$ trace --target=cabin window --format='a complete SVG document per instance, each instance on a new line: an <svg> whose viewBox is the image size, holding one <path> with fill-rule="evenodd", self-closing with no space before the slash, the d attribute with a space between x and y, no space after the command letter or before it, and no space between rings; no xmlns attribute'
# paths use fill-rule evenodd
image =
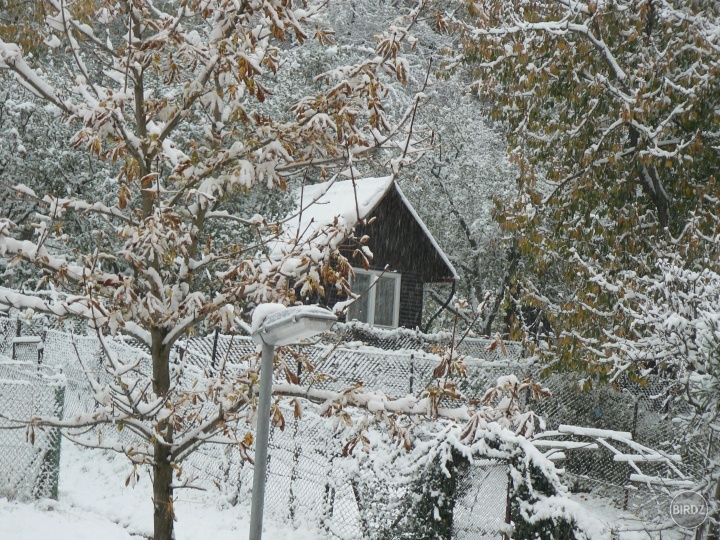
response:
<svg viewBox="0 0 720 540"><path fill-rule="evenodd" d="M349 307L348 320L356 320L377 326L396 328L399 323L400 288L400 274L396 273L369 271L354 269L355 275L351 282L351 288L352 292L361 296Z"/></svg>

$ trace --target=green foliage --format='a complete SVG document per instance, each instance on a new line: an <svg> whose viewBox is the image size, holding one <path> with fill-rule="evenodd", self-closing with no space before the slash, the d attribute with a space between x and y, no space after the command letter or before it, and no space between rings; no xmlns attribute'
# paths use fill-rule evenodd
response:
<svg viewBox="0 0 720 540"><path fill-rule="evenodd" d="M44 48L43 42L39 39L43 22L43 13L42 6L37 2L28 2L21 0L0 0L0 39L17 43L27 52L34 52Z"/></svg>
<svg viewBox="0 0 720 540"><path fill-rule="evenodd" d="M564 511L554 511L546 515L544 508L556 506L558 510L562 509L562 500L565 489L558 479L555 469L546 459L542 458L534 447L522 438L508 437L497 431L492 431L483 434L487 455L496 457L502 454L508 465L508 493L509 513L512 529L511 537L515 540L567 540L579 538L593 537L594 534L601 535L602 531L586 531L575 522L572 512Z"/></svg>
<svg viewBox="0 0 720 540"><path fill-rule="evenodd" d="M527 480L523 482L513 482L509 495L511 520L513 525L513 540L571 540L577 537L576 529L571 518L565 517L554 518L548 517L532 522L528 520L522 510L524 505L538 501L538 494L547 497L557 496L557 492L552 482L545 476L540 468L534 465L525 463L522 459L515 458L510 461L511 477L520 476Z"/></svg>
<svg viewBox="0 0 720 540"><path fill-rule="evenodd" d="M717 154L720 137L720 52L715 36L720 25L720 8L717 3L635 0L596 3L530 2L492 0L471 4L464 20L454 19L455 29L464 35L462 60L477 76L476 90L495 104L492 115L506 125L511 157L519 168L519 196L510 204L499 204L496 216L503 230L517 245L524 259L511 297L517 304L538 308L551 326L547 351L573 365L580 358L596 371L605 372L603 338L607 332L630 337L643 332L615 305L635 289L636 277L662 275L656 263L662 256L681 260L686 269L718 268L720 221L720 161ZM515 325L526 331L529 321L516 312ZM621 271L633 272L616 279Z"/></svg>
<svg viewBox="0 0 720 540"><path fill-rule="evenodd" d="M423 451L411 452L409 470L413 471L413 480L407 484L392 481L391 485L402 485L403 495L401 501L393 507L392 515L375 524L373 538L414 540L419 539L445 540L453 538L455 506L463 499L463 489L474 489L473 470L476 461L492 460L507 467L508 476L507 505L509 521L507 531L513 540L559 540L608 538L608 529L589 515L581 524L576 518L587 511L566 497L567 490L561 482L554 465L528 440L494 423L481 422L468 424L461 430L456 426L433 439L417 444ZM397 468L398 462L391 462L396 476L402 469ZM392 494L387 494L383 504L392 499ZM377 513L367 512L375 518Z"/></svg>
<svg viewBox="0 0 720 540"><path fill-rule="evenodd" d="M452 539L453 523L453 512L458 495L459 475L468 468L468 463L457 450L451 452L452 459L447 462L443 456L438 457L410 487L406 502L406 509L400 513L401 519L380 537L384 539L411 540L420 538L430 540L448 540Z"/></svg>

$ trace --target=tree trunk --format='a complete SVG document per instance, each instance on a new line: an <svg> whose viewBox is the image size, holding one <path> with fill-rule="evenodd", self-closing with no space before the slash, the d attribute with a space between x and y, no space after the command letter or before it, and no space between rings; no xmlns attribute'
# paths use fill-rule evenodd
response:
<svg viewBox="0 0 720 540"><path fill-rule="evenodd" d="M507 254L508 266L504 278L484 326L483 331L484 335L489 336L491 335L493 323L499 312L506 293L510 288L512 281L515 276L520 257L520 253L516 246L516 242L514 241Z"/></svg>
<svg viewBox="0 0 720 540"><path fill-rule="evenodd" d="M652 166L639 165L638 170L638 182L647 196L651 199L657 212L659 222L664 229L670 226L670 202L669 197L663 186L656 168ZM636 128L631 126L629 130L629 137L631 146L636 148L639 143L640 139L640 133Z"/></svg>
<svg viewBox="0 0 720 540"><path fill-rule="evenodd" d="M171 449L169 445L173 439L173 428L166 420L157 423L157 433L165 441L155 440L154 447L153 489L154 517L154 540L174 540L174 533L173 487L172 489L173 473ZM166 335L165 331L155 328L151 332L152 342L151 351L153 371L153 389L155 394L166 399L170 388L169 347L162 345Z"/></svg>
<svg viewBox="0 0 720 540"><path fill-rule="evenodd" d="M720 540L720 509L716 506L720 501L720 482L718 482L713 494L713 498L707 501L710 512L708 522L708 531L707 540Z"/></svg>
<svg viewBox="0 0 720 540"><path fill-rule="evenodd" d="M174 540L174 519L172 478L173 470L171 465L169 447L156 442L154 446L154 455L156 463L154 467L153 486L154 516L154 540Z"/></svg>

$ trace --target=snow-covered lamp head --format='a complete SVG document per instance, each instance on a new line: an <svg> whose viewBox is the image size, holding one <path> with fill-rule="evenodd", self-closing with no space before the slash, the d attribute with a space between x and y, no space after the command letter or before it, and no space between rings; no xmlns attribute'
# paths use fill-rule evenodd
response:
<svg viewBox="0 0 720 540"><path fill-rule="evenodd" d="M264 304L257 307L253 319L253 331L252 338L255 343L277 346L288 345L313 336L328 330L337 322L337 317L329 310L315 306L296 306L287 308L263 309L278 304Z"/></svg>

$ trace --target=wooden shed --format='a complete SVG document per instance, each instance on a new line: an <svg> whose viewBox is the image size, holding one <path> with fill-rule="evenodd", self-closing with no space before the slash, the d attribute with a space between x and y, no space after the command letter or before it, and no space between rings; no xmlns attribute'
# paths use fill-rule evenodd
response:
<svg viewBox="0 0 720 540"><path fill-rule="evenodd" d="M355 276L351 283L353 292L363 295L349 307L347 320L357 320L377 326L389 328L401 327L412 328L420 327L423 313L423 291L426 283L457 281L455 269L392 177L328 182L304 187L298 197L297 207L304 209L293 226L303 230L312 227L320 227L337 221L342 229L349 235L354 229L354 237L370 236L367 246L373 255L369 270L365 270L353 255L358 243L339 238L339 248L353 265ZM331 306L343 299L334 294L318 301Z"/></svg>

